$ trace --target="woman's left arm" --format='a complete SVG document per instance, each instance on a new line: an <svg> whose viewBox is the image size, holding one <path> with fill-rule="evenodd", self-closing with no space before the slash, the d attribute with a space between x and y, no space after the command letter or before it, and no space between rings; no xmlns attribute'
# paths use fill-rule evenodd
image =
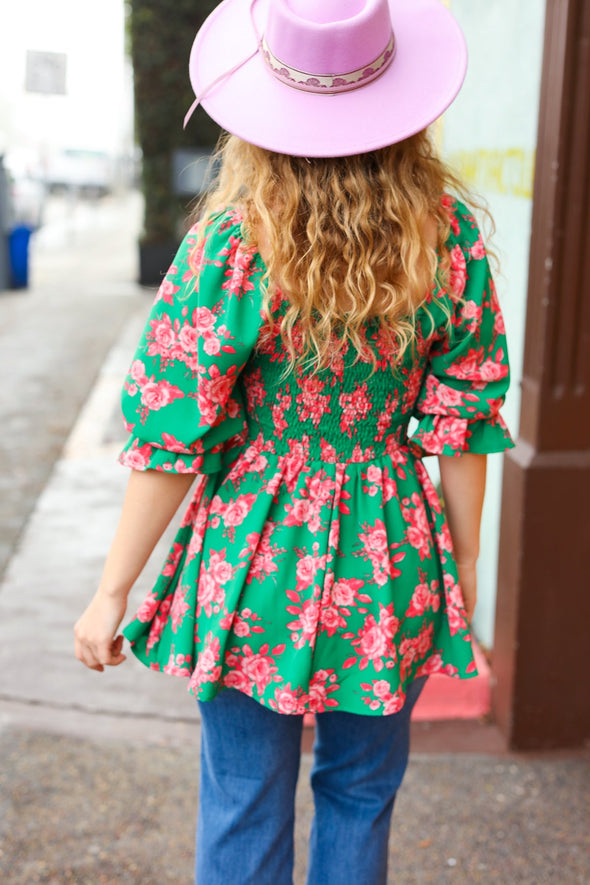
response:
<svg viewBox="0 0 590 885"><path fill-rule="evenodd" d="M195 478L194 474L170 473L153 470L139 471L132 469L118 527L109 552L98 588L92 600L74 627L76 657L88 667L102 672L105 665L114 666L125 660L122 650L123 636L117 632L126 610L128 594L149 558L155 546L177 510Z"/></svg>

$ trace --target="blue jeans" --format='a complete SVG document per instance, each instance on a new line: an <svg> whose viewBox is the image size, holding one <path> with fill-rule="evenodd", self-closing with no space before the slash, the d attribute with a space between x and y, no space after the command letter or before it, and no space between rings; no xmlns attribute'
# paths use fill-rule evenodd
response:
<svg viewBox="0 0 590 885"><path fill-rule="evenodd" d="M201 764L196 859L196 885L291 885L293 872L295 792L299 769L303 716L276 713L234 689L224 689L213 700L199 703L202 720ZM390 823L396 793L402 781L408 761L410 713L428 677L421 677L408 686L406 703L400 712L389 716L367 716L335 711L318 714L311 781L315 806L310 842L307 885L385 885L387 878L387 852Z"/></svg>

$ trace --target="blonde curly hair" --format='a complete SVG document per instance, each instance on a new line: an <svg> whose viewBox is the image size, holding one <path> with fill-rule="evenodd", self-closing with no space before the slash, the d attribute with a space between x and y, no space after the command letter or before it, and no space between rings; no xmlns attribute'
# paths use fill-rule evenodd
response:
<svg viewBox="0 0 590 885"><path fill-rule="evenodd" d="M264 245L265 274L263 307L271 333L275 322L270 306L278 287L290 305L281 321L280 333L289 358L286 371L304 367L312 372L328 366L333 358L352 345L358 358L375 363L374 353L366 349L363 330L368 319L379 317L382 332L395 348L396 362L400 362L408 346L414 345L416 314L436 285L448 289L450 258L445 244L450 232L449 201L442 198L450 189L473 204L460 180L436 154L426 129L401 142L369 153L338 158L305 158L273 153L228 134L222 138L215 157L219 170L213 188L197 206L194 217L206 218L226 207L238 208L244 217L243 232L247 244L258 250Z"/></svg>

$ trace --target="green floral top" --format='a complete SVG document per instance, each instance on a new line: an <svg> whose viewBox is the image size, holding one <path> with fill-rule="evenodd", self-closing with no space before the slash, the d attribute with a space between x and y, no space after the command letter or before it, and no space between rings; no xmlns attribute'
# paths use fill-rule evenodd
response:
<svg viewBox="0 0 590 885"><path fill-rule="evenodd" d="M212 699L224 685L236 688L272 709L285 714L335 709L374 715L393 714L403 706L407 684L418 675L442 672L462 679L477 674L448 527L441 505L421 460L427 454L500 451L513 445L499 413L510 380L503 322L480 233L464 205L444 197L452 222L450 292L434 290L418 314L416 348L408 348L401 368L391 374L392 351L376 320L366 324L366 341L377 357L378 370L346 353L320 374L291 373L282 379L286 358L277 329L262 336L261 277L265 269L259 255L243 243L240 215L231 209L209 220L204 245L196 246L196 228L188 233L158 293L124 387L123 410L132 435L120 458L129 467L197 474L193 497L156 585L124 632L138 658L153 670L189 677L189 689L202 700ZM279 317L287 304L278 292L271 309ZM411 417L419 419L416 431L407 436Z"/></svg>

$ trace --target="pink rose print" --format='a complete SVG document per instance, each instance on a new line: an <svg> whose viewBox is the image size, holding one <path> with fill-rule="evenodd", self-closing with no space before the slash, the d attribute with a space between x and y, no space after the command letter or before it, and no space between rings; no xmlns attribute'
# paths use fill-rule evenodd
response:
<svg viewBox="0 0 590 885"><path fill-rule="evenodd" d="M184 352L193 354L197 352L198 349L199 333L196 328L187 323L185 323L180 330L179 339L180 346Z"/></svg>
<svg viewBox="0 0 590 885"><path fill-rule="evenodd" d="M484 244L482 239L480 235L475 243L470 247L469 252L471 258L475 260L483 260L486 256L486 252Z"/></svg>
<svg viewBox="0 0 590 885"><path fill-rule="evenodd" d="M461 311L461 318L466 321L468 327L471 332L475 332L479 325L480 325L483 311L481 306L476 304L473 300L466 300L462 306Z"/></svg>
<svg viewBox="0 0 590 885"><path fill-rule="evenodd" d="M447 211L451 224L452 233L457 237L460 233L460 227L459 222L455 213L455 201L449 194L443 194L441 201L441 206Z"/></svg>
<svg viewBox="0 0 590 885"><path fill-rule="evenodd" d="M431 622L425 622L419 633L415 640L415 650L417 658L420 659L425 658L432 648L434 631L434 624Z"/></svg>
<svg viewBox="0 0 590 885"><path fill-rule="evenodd" d="M282 440L284 431L289 428L289 424L285 419L285 412L291 408L292 399L290 395L284 394L285 395L279 394L276 404L272 406L272 415L273 421L278 438Z"/></svg>
<svg viewBox="0 0 590 885"><path fill-rule="evenodd" d="M364 670L371 664L378 673L384 666L388 668L393 667L397 658L396 650L393 640L399 628L399 620L393 613L393 602L387 606L379 603L379 621L376 621L373 615L369 615L365 618L364 625L355 637L354 634L343 634L343 638L350 638L360 660L355 657L349 658L344 662L343 667L348 668L358 663L359 669Z"/></svg>
<svg viewBox="0 0 590 885"><path fill-rule="evenodd" d="M467 420L458 418L447 418L437 415L434 419L434 430L423 432L420 436L420 441L425 451L435 454L442 453L446 445L459 454L466 449L466 441L470 433Z"/></svg>
<svg viewBox="0 0 590 885"><path fill-rule="evenodd" d="M390 683L385 680L375 680L371 683L361 683L361 688L365 691L372 692L373 697L367 696L363 697L364 703L368 706L371 711L375 712L381 709L383 715L389 715L399 712L402 708L405 702L405 694L399 689L392 693Z"/></svg>
<svg viewBox="0 0 590 885"><path fill-rule="evenodd" d="M491 358L486 359L481 365L479 371L479 376L482 382L490 382L499 380L507 375L508 367L500 361L503 355L499 354L497 359Z"/></svg>
<svg viewBox="0 0 590 885"><path fill-rule="evenodd" d="M130 376L140 387L146 383L147 383L147 378L145 372L145 364L140 360L134 360L131 366L130 371Z"/></svg>
<svg viewBox="0 0 590 885"><path fill-rule="evenodd" d="M317 633L320 614L320 603L318 598L320 591L319 587L314 587L314 597L305 601L302 605L291 605L286 607L286 610L289 614L296 615L296 619L287 624L287 629L291 631L291 639L295 649L302 649L307 643L312 648L314 647ZM287 596L290 598L294 597L298 603L298 598L291 591L287 591Z"/></svg>
<svg viewBox="0 0 590 885"><path fill-rule="evenodd" d="M176 399L184 397L184 393L180 388L170 384L167 380L163 380L156 382L152 380L147 382L142 388L141 393L141 401L144 408L142 411L142 417L150 411L156 411L168 405Z"/></svg>
<svg viewBox="0 0 590 885"><path fill-rule="evenodd" d="M247 247L240 241L235 252L228 257L228 264L230 265L225 273L227 280L222 286L222 289L227 290L229 296L241 297L245 293L254 289L254 284L250 279L253 254L251 248Z"/></svg>
<svg viewBox="0 0 590 885"><path fill-rule="evenodd" d="M375 465L371 465L365 473L361 473L361 478L367 480L367 485L363 485L363 491L371 497L380 496L384 504L397 497L397 484L395 480L391 475L387 467L381 468Z"/></svg>
<svg viewBox="0 0 590 885"><path fill-rule="evenodd" d="M467 630L468 628L467 618L464 606L464 602L459 583L455 582L452 575L446 573L444 579L444 585L447 608L447 614L451 635L455 635L459 632Z"/></svg>
<svg viewBox="0 0 590 885"><path fill-rule="evenodd" d="M198 336L205 336L213 334L216 321L216 318L212 310L205 306L195 308L193 312L192 317L192 323Z"/></svg>
<svg viewBox="0 0 590 885"><path fill-rule="evenodd" d="M165 359L169 358L169 354L176 342L176 336L175 331L172 326L171 317L165 313L162 317L152 320L149 324L150 331L147 336L149 343L147 351L149 356L159 356Z"/></svg>
<svg viewBox="0 0 590 885"><path fill-rule="evenodd" d="M204 647L198 656L196 666L191 676L189 683L189 688L193 690L198 690L201 684L209 682L217 682L221 675L222 667L218 664L220 653L220 642L219 638L214 636L212 632L208 632Z"/></svg>
<svg viewBox="0 0 590 885"><path fill-rule="evenodd" d="M462 298L463 296L467 280L467 272L465 256L460 246L456 245L450 252L451 267L450 270L450 288L453 295L457 298Z"/></svg>
<svg viewBox="0 0 590 885"><path fill-rule="evenodd" d="M148 469L152 453L152 445L146 444L139 446L139 441L135 440L131 448L122 454L121 459L122 463L129 468L142 471Z"/></svg>
<svg viewBox="0 0 590 885"><path fill-rule="evenodd" d="M441 560L446 562L446 557L444 554L453 554L453 543L448 524L445 522L436 534L436 538L437 546L441 555Z"/></svg>
<svg viewBox="0 0 590 885"><path fill-rule="evenodd" d="M165 278L161 284L156 295L155 300L157 302L161 300L168 305L174 305L174 295L180 290L180 286L174 285L172 281L166 278ZM173 268L171 268L169 272L173 272Z"/></svg>
<svg viewBox="0 0 590 885"><path fill-rule="evenodd" d="M370 595L358 592L363 587L364 581L357 579L342 579L338 581L326 582L322 596L320 623L321 628L327 632L328 636L332 636L340 630L347 627L347 620L351 617L353 609L357 608L359 612L367 611L358 607L358 603L369 604L372 600Z"/></svg>
<svg viewBox="0 0 590 885"><path fill-rule="evenodd" d="M150 629L147 641L146 647L149 652L159 641L168 620L168 616L172 600L170 596L161 601L157 611L154 616Z"/></svg>
<svg viewBox="0 0 590 885"><path fill-rule="evenodd" d="M159 600L155 592L151 591L147 596L138 610L136 616L139 621L146 623L152 620L159 606Z"/></svg>
<svg viewBox="0 0 590 885"><path fill-rule="evenodd" d="M299 407L299 417L301 421L311 420L314 427L318 427L321 420L324 415L330 412L329 404L331 399L330 395L322 395L321 391L324 389L325 385L317 376L310 375L303 378L299 381L299 387L301 391L296 397L296 401Z"/></svg>
<svg viewBox="0 0 590 885"><path fill-rule="evenodd" d="M494 312L494 333L498 336L504 336L506 332L503 314L501 313L499 304L495 289L495 287L492 287L492 308Z"/></svg>
<svg viewBox="0 0 590 885"><path fill-rule="evenodd" d="M256 622L261 620L260 616L247 607L238 612L233 614L229 614L219 622L221 629L233 630L235 636L242 638L256 634L264 633L266 629Z"/></svg>
<svg viewBox="0 0 590 885"><path fill-rule="evenodd" d="M314 515L314 503L306 498L300 498L295 500L293 504L286 505L287 516L284 524L292 526L297 525L301 526L309 523Z"/></svg>
<svg viewBox="0 0 590 885"><path fill-rule="evenodd" d="M431 374L426 380L426 386L421 401L421 408L424 413L437 414L443 413L450 414L456 414L462 406L464 402L464 396L462 392L451 387L441 382Z"/></svg>
<svg viewBox="0 0 590 885"><path fill-rule="evenodd" d="M289 492L293 492L297 484L300 472L307 469L308 451L308 438L304 436L300 442L293 442L290 447L288 454L281 457L284 471L283 477L287 488Z"/></svg>
<svg viewBox="0 0 590 885"><path fill-rule="evenodd" d="M251 697L253 696L253 687L245 673L241 670L236 669L229 672L224 676L223 681L224 686L238 690L246 694Z"/></svg>
<svg viewBox="0 0 590 885"><path fill-rule="evenodd" d="M265 524L262 534L256 533L249 533L246 539L247 545L239 552L240 559L247 558L252 554L246 580L247 585L253 580L263 581L267 577L278 571L278 563L283 557L287 550L271 543L271 537L277 525L268 520Z"/></svg>
<svg viewBox="0 0 590 885"><path fill-rule="evenodd" d="M246 390L249 413L254 413L257 407L263 407L265 400L265 390L260 369L256 369L254 372L250 373Z"/></svg>
<svg viewBox="0 0 590 885"><path fill-rule="evenodd" d="M210 513L212 517L216 515L221 516L223 524L230 539L234 540L236 527L240 526L248 516L256 500L257 496L251 493L247 493L239 496L226 502L222 501L219 496L215 496L211 504Z"/></svg>
<svg viewBox="0 0 590 885"><path fill-rule="evenodd" d="M440 653L434 653L418 668L415 675L418 677L424 675L431 675L435 673L439 673L444 671L444 667Z"/></svg>
<svg viewBox="0 0 590 885"><path fill-rule="evenodd" d="M210 370L210 377L201 376L198 382L197 401L201 416L200 425L214 425L221 409L225 407L235 383L236 367L232 366L226 375L222 375L218 367L214 364Z"/></svg>
<svg viewBox="0 0 590 885"><path fill-rule="evenodd" d="M280 676L276 676L278 669L274 658L283 654L285 646L277 646L270 651L269 645L266 643L260 647L259 652L254 652L249 644L244 644L242 649L232 649L226 656L226 667L239 670L248 681L250 697L253 693L253 687L257 692L261 697L272 681L276 680L280 681Z"/></svg>
<svg viewBox="0 0 590 885"><path fill-rule="evenodd" d="M478 388L478 382L485 386L486 382L498 380L506 376L509 368L503 362L503 353L497 354L497 359L490 358L484 360L482 348L472 348L464 358L456 360L448 371L450 375L462 380L470 380L475 390L483 388Z"/></svg>
<svg viewBox="0 0 590 885"><path fill-rule="evenodd" d="M194 289L195 293L199 291L199 286L200 276L204 266L204 259L205 243L201 243L190 251L188 257L188 261L189 269L186 274L187 279L182 278L184 282L193 281ZM197 226L195 226L191 232L197 233Z"/></svg>
<svg viewBox="0 0 590 885"><path fill-rule="evenodd" d="M282 688L275 688L274 700L270 700L270 705L276 712L289 715L302 713L304 709L300 709L300 701L297 692L292 689L290 682Z"/></svg>
<svg viewBox="0 0 590 885"><path fill-rule="evenodd" d="M412 617L423 616L426 611L430 609L435 612L439 610L440 605L439 584L438 580L432 580L429 586L426 582L418 584L415 589L411 599L409 608L406 612L406 617Z"/></svg>
<svg viewBox="0 0 590 885"><path fill-rule="evenodd" d="M421 498L416 491L412 494L411 499L404 498L402 502L402 513L408 525L407 532L407 541L416 549L421 560L432 557L432 536L425 508Z"/></svg>
<svg viewBox="0 0 590 885"><path fill-rule="evenodd" d="M201 552L203 544L203 540L208 520L208 511L200 508L193 522L193 526L192 535L189 542L187 550L187 562L191 561Z"/></svg>
<svg viewBox="0 0 590 885"><path fill-rule="evenodd" d="M328 554L318 555L319 544L315 543L313 546L313 554L306 554L298 550L298 559L296 569L296 574L297 578L296 589L297 593L299 593L312 585L316 578L318 572L325 569L329 558Z"/></svg>
<svg viewBox="0 0 590 885"><path fill-rule="evenodd" d="M180 560L184 551L184 546L177 542L175 542L167 558L161 574L166 577L173 577L175 573Z"/></svg>
<svg viewBox="0 0 590 885"><path fill-rule="evenodd" d="M374 526L364 525L365 533L358 536L363 548L360 552L355 552L355 555L368 559L373 567L373 578L379 586L383 586L391 579L398 577L401 573L396 567L395 563L399 562L405 557L405 553L390 553L390 547L400 546L396 544L389 545L385 529L385 525L382 520L377 519Z"/></svg>
<svg viewBox="0 0 590 885"><path fill-rule="evenodd" d="M190 656L182 654L175 654L174 649L173 645L168 662L164 667L162 671L168 675L181 676L187 677L190 676L190 670L192 662Z"/></svg>
<svg viewBox="0 0 590 885"><path fill-rule="evenodd" d="M170 611L170 619L173 632L177 632L189 610L189 604L186 599L187 593L191 588L179 586L175 592L172 599L172 603Z"/></svg>
<svg viewBox="0 0 590 885"><path fill-rule="evenodd" d="M243 664L243 671L253 684L254 683L259 694L262 695L267 686L270 682L273 670L271 666L271 661L267 656L260 654L253 654L245 656Z"/></svg>
<svg viewBox="0 0 590 885"><path fill-rule="evenodd" d="M225 593L223 586L232 579L235 571L234 567L226 560L226 549L219 551L212 551L208 567L203 566L199 577L198 592L197 617L203 609L208 618L225 603Z"/></svg>
<svg viewBox="0 0 590 885"><path fill-rule="evenodd" d="M310 712L317 713L323 712L328 708L333 708L339 706L338 701L330 697L330 693L338 690L337 677L334 670L326 670L322 669L315 672L310 682L308 697L308 708Z"/></svg>
<svg viewBox="0 0 590 885"><path fill-rule="evenodd" d="M442 514L442 506L438 494L422 461L418 460L416 463L416 473L419 480L424 497L432 513L437 514Z"/></svg>
<svg viewBox="0 0 590 885"><path fill-rule="evenodd" d="M326 606L321 608L321 614L320 627L325 630L328 636L332 637L341 629L346 627L347 622L340 612L337 606Z"/></svg>
<svg viewBox="0 0 590 885"><path fill-rule="evenodd" d="M365 669L370 661L374 662L377 670L382 669L383 665L382 658L387 654L387 642L386 638L373 617L369 616L365 627L361 630L357 641L359 654L361 655L360 668ZM356 659L353 658L348 660L356 664Z"/></svg>
<svg viewBox="0 0 590 885"><path fill-rule="evenodd" d="M368 395L368 391L367 384L365 383L356 387L353 393L342 393L339 398L339 404L342 410L342 415L340 423L340 429L350 437L352 437L355 424L365 420L372 407L372 402Z"/></svg>
<svg viewBox="0 0 590 885"><path fill-rule="evenodd" d="M344 607L348 608L356 604L356 600L367 603L371 601L371 596L367 594L359 594L359 590L364 586L364 581L352 578L350 579L342 579L335 582L332 587L330 595L335 605L339 607Z"/></svg>

